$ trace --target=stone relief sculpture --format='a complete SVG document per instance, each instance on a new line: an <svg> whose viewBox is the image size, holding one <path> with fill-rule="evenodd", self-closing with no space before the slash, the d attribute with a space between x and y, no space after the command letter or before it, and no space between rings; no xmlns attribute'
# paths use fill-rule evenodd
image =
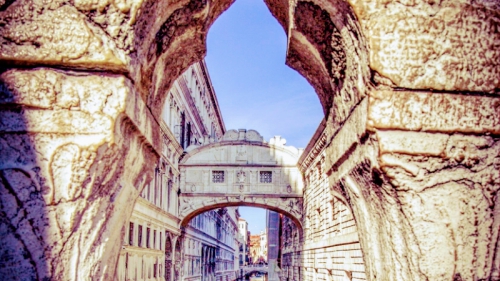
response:
<svg viewBox="0 0 500 281"><path fill-rule="evenodd" d="M238 147L236 151L236 161L247 161L247 150L245 146L242 145Z"/></svg>
<svg viewBox="0 0 500 281"><path fill-rule="evenodd" d="M246 175L244 171L242 170L241 170L237 172L237 182L240 183L245 183L246 177Z"/></svg>

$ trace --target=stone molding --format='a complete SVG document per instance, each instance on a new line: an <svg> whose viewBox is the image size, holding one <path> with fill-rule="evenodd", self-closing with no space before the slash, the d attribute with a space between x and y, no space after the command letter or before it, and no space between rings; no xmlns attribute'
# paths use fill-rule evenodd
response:
<svg viewBox="0 0 500 281"><path fill-rule="evenodd" d="M484 95L471 95L456 93L443 93L412 91L381 91L374 90L369 94L368 119L367 125L369 130L382 129L394 129L416 131L451 133L460 132L470 134L489 134L500 135L500 96Z"/></svg>

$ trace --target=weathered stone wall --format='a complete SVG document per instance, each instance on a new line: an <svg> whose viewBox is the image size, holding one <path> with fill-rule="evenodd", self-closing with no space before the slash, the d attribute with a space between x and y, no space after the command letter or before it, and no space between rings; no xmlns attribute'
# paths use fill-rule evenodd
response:
<svg viewBox="0 0 500 281"><path fill-rule="evenodd" d="M342 25L339 14L330 12L347 6L345 1L296 1L288 5L290 11L287 15L276 11L285 6L281 1L266 1L289 35L289 64L303 73L316 88L326 112L331 112L325 123L326 138L318 135L312 140L317 146L326 145L324 174L328 175L330 191L345 199L355 218L366 270L366 277L371 280L457 280L498 279L497 192L499 188L498 156L500 152L497 142L500 113L498 92L500 76L497 44L500 37L498 30L499 3L484 1L457 3L450 1L402 1L398 2L376 1L349 1L348 9L341 13L344 20L353 15L354 25ZM329 62L342 54L334 46L343 46L345 53L355 52L363 67L358 68L360 87L348 78L348 66L344 72L345 76L334 76L329 67L345 65L341 61ZM318 190L305 191L304 217L311 219L321 213L321 204L316 208L315 198L325 194ZM318 279L319 269L314 266L323 253L311 253L299 256L304 262L303 275ZM355 39L357 48L348 48L347 40L356 36L343 36L346 29L363 35ZM325 224L304 221L306 234L310 228L320 235ZM304 57L297 63L290 63L297 53ZM343 89L354 99L340 99ZM316 18L317 24L304 23L305 18ZM333 97L332 104L321 94L326 92ZM370 68L368 75L362 70L367 64ZM336 43L326 44L330 38Z"/></svg>
<svg viewBox="0 0 500 281"><path fill-rule="evenodd" d="M127 206L134 203L139 192L135 187L141 188L152 176L146 167L156 160L157 154L152 146L156 133L153 124L148 123L144 104L133 98L133 89L127 79L120 75L85 74L41 68L31 70L11 69L0 74L1 84L0 103L3 108L0 115L2 125L0 166L1 174L1 225L2 261L0 270L4 276L11 276L20 280L37 279L76 279L76 277L95 276L106 279L112 276L120 244L114 242L122 240L122 223L131 213ZM133 107L135 115L130 114Z"/></svg>

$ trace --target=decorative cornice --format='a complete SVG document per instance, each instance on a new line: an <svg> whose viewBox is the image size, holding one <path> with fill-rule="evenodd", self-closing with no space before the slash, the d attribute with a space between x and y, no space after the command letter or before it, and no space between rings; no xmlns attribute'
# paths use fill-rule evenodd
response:
<svg viewBox="0 0 500 281"><path fill-rule="evenodd" d="M185 77L184 76L180 76L177 81L182 91L188 105L188 108L192 109L196 109L194 110L189 110L192 115L193 115L195 120L192 120L197 123L197 127L201 130L200 134L202 135L200 136L208 135L207 129L204 125L199 111L191 94L191 91L187 85L187 81Z"/></svg>
<svg viewBox="0 0 500 281"><path fill-rule="evenodd" d="M160 127L162 134L162 138L164 134L168 140L170 145L171 143L174 148L175 150L180 156L183 152L183 150L181 146L175 137L175 136L173 133L163 120L160 120Z"/></svg>
<svg viewBox="0 0 500 281"><path fill-rule="evenodd" d="M328 137L327 138L327 133L325 129L326 127L326 122L324 118L319 125L315 133L308 144L298 161L298 166L301 172L305 173L308 168L314 163L316 158L322 153L326 146Z"/></svg>

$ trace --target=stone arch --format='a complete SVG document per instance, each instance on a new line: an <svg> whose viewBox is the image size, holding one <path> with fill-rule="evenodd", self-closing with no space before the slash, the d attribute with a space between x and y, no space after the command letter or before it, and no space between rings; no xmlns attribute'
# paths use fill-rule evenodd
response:
<svg viewBox="0 0 500 281"><path fill-rule="evenodd" d="M249 197L247 197L240 201L234 202L229 199L223 199L218 203L213 204L209 205L200 202L195 205L190 205L193 211L182 217L180 225L184 227L187 226L191 219L203 213L208 211L225 207L236 207L240 206L255 207L267 209L277 212L286 216L292 220L297 228L300 237L302 237L302 225L301 216L297 216L297 213L292 213L284 207L288 203L299 202L301 201L288 200L280 198L275 200L271 198L266 200L266 202L260 202L260 200L255 200ZM284 204L280 204L281 202L285 202Z"/></svg>
<svg viewBox="0 0 500 281"><path fill-rule="evenodd" d="M333 106L336 118L341 122L346 118L350 107L354 106L365 94L365 86L370 80L370 76L367 47L355 11L347 1L340 0L327 4L321 1L298 1L295 5L291 5L285 0L264 0L273 15L283 27L289 38L286 64L300 72L314 87L322 104L325 115L329 115ZM191 64L202 59L206 53L206 37L210 27L217 17L232 4L231 0L208 1L204 0L191 0L186 4L151 1L144 1L137 10L133 46L138 54L132 58L129 70L144 98L154 113L159 113L167 97L166 93L175 79ZM152 18L158 19L151 25Z"/></svg>

